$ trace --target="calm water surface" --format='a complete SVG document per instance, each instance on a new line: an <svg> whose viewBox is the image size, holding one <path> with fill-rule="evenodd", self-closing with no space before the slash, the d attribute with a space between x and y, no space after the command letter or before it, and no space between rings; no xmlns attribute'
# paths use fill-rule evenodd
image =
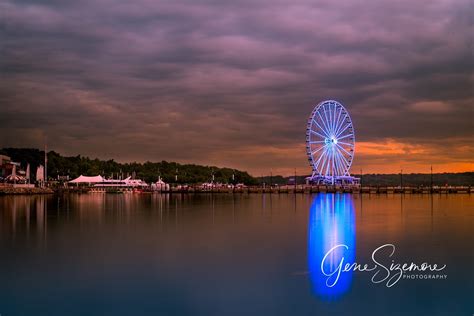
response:
<svg viewBox="0 0 474 316"><path fill-rule="evenodd" d="M0 196L0 312L1 316L18 315L444 315L472 315L474 311L474 195L369 195L327 194L305 195L209 195L71 194L62 196ZM392 257L386 248L379 256L388 263L436 263L447 266L440 274L447 275L446 279L402 279L392 287L371 282L373 272L343 272L334 287L327 287L327 277L321 273L321 262L329 249L338 244L344 244L348 248L339 248L326 257L323 267L327 271L336 269L342 258L346 262L370 263L373 250L387 243L395 245L396 250Z"/></svg>

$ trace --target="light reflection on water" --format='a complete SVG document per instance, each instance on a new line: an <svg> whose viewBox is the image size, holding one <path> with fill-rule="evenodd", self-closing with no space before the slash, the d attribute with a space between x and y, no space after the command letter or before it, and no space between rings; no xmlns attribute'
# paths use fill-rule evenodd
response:
<svg viewBox="0 0 474 316"><path fill-rule="evenodd" d="M323 274L323 269L326 274L338 270L338 266L342 264L351 263L355 262L356 240L356 228L353 199L349 194L319 194L314 197L309 211L308 232L308 259L309 275L314 293L324 299L336 299L345 293L349 290L352 282L353 275L352 271L341 273L337 281L337 273L329 277ZM322 265L323 259L329 251L339 245L344 245L348 247L336 247L325 259Z"/></svg>

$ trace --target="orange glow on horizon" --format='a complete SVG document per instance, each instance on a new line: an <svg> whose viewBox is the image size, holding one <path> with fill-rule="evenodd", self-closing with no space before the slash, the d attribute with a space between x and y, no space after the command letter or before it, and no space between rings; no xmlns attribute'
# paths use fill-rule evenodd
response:
<svg viewBox="0 0 474 316"><path fill-rule="evenodd" d="M457 146L448 149L435 144L413 143L391 139L385 139L376 142L364 141L356 141L356 145L354 162L351 168L351 174L359 174L361 169L364 174L374 173L387 174L399 173L401 169L406 173L429 173L432 165L434 173L445 173L470 172L474 171L474 160L469 158L474 151L472 147L468 145ZM215 162L221 165L234 166L242 170L248 170L250 174L257 177L270 174L288 176L294 175L295 167L297 175L306 175L312 172L307 162L305 144L299 144L295 146L264 146L252 146L235 149L230 152L221 152L213 157ZM465 144L467 142L456 142Z"/></svg>

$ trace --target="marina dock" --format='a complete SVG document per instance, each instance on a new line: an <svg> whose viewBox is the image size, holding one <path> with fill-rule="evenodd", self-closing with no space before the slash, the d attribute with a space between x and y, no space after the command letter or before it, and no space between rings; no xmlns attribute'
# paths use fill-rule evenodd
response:
<svg viewBox="0 0 474 316"><path fill-rule="evenodd" d="M470 186L436 186L432 187L420 186L405 186L401 187L379 186L342 186L320 185L288 185L268 187L254 186L238 187L230 188L226 187L204 188L199 186L173 187L167 190L135 189L126 188L106 189L99 189L90 187L70 188L27 188L8 186L0 186L0 195L23 194L39 194L66 193L99 194L112 193L117 194L145 194L149 193L178 194L274 194L302 194L325 193L371 194L469 194L474 193L474 187Z"/></svg>
<svg viewBox="0 0 474 316"><path fill-rule="evenodd" d="M234 188L213 188L203 189L197 186L196 187L178 188L172 186L170 190L164 191L151 191L147 190L141 191L133 191L129 190L121 192L105 192L108 193L158 193L181 194L271 194L302 194L325 193L371 194L469 194L474 193L474 187L469 186L429 187L414 187L410 186L398 187L372 186L354 187L321 185L317 186L315 185L287 185L289 186L270 187L254 186Z"/></svg>
<svg viewBox="0 0 474 316"><path fill-rule="evenodd" d="M180 190L173 187L169 193L231 193L264 194L301 194L324 193L376 194L467 194L474 193L474 187L468 186L428 187L414 187L410 186L398 187L374 186L365 186L361 187L318 185L320 186L312 185L288 185L290 186L268 187L256 187L230 188L218 188L203 190L197 188L190 187L185 190Z"/></svg>

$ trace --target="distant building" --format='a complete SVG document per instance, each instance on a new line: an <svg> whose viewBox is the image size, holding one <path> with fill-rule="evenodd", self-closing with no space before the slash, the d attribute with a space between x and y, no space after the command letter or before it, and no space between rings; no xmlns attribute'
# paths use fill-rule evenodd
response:
<svg viewBox="0 0 474 316"><path fill-rule="evenodd" d="M37 168L36 175L36 181L39 182L44 182L44 167L41 165L40 164Z"/></svg>
<svg viewBox="0 0 474 316"><path fill-rule="evenodd" d="M0 155L0 165L6 164L10 162L11 162L11 158L8 156L4 155Z"/></svg>
<svg viewBox="0 0 474 316"><path fill-rule="evenodd" d="M5 178L13 173L13 171L15 164L13 164L10 157L5 155L0 155L0 176L1 178Z"/></svg>
<svg viewBox="0 0 474 316"><path fill-rule="evenodd" d="M17 162L13 162L9 156L4 155L0 155L0 182L7 183L21 184L25 184L30 182L30 164L28 163L25 170L21 168L21 163Z"/></svg>
<svg viewBox="0 0 474 316"><path fill-rule="evenodd" d="M157 182L151 184L151 189L154 191L169 191L170 187L168 183L167 185L160 177Z"/></svg>
<svg viewBox="0 0 474 316"><path fill-rule="evenodd" d="M26 175L26 171L20 169L21 164L16 162L11 161L10 157L4 155L0 155L0 181L7 183L27 183Z"/></svg>

